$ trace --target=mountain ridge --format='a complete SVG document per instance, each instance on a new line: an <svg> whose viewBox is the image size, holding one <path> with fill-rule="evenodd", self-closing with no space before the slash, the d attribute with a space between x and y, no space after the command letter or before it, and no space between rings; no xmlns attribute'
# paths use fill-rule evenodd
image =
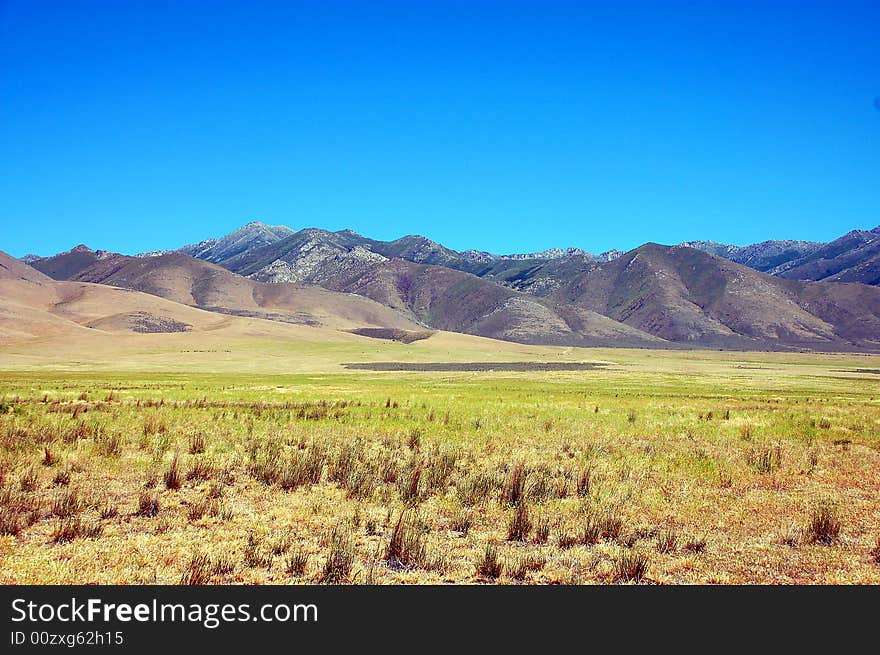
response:
<svg viewBox="0 0 880 655"><path fill-rule="evenodd" d="M554 248L528 253L497 254L473 249L455 251L422 235L410 234L391 241L374 240L349 229L333 232L317 228L304 228L298 231L282 226L271 226L258 222L251 222L226 236L183 247L179 250L256 278L277 281L307 281L327 275L313 270L298 270L294 261L300 258L302 249L320 248L323 252L312 256L311 269L317 255L328 257L332 251L341 266L356 265L356 260L374 263L382 257L388 259L399 258L417 263L443 266L483 276L489 275L502 284L509 282L516 290L529 290L533 285L517 285L515 276L510 273L523 267L518 262L533 262L535 266L549 263L548 270L559 268L558 261L574 259L607 264L626 252L612 248L597 255L577 247ZM870 230L855 230L833 241L826 243L787 239L766 241L740 246L711 241L687 241L675 244L711 253L760 271L793 279L820 281L860 282L875 285L880 283L880 226ZM543 292L546 285L537 285L537 289ZM307 235L309 244L302 244Z"/></svg>
<svg viewBox="0 0 880 655"><path fill-rule="evenodd" d="M445 330L529 344L762 349L872 350L880 348L880 287L842 282L806 282L774 276L733 261L732 247L706 241L674 246L649 243L601 262L582 249L552 250L518 256L500 256L474 251L457 252L418 234L386 242L370 239L350 230L330 231L314 228L298 230L252 222L227 236L186 247L201 258L179 250L143 257L116 255L83 247L31 262L33 267L57 278L94 282L133 289L213 311L261 316L283 321L312 320L355 329L365 327ZM857 247L874 247L874 231L861 231L827 253L839 257ZM821 251L807 242L772 242L776 254L809 245L810 254ZM349 297L373 304L368 322L362 305L355 311ZM337 313L332 320L318 310L332 298Z"/></svg>

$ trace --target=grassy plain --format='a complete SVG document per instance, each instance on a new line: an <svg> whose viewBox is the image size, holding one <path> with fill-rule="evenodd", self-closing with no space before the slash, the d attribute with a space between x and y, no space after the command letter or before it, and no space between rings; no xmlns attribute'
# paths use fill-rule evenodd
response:
<svg viewBox="0 0 880 655"><path fill-rule="evenodd" d="M377 583L880 583L880 374L879 356L542 348L441 333L408 345L342 335L334 344L305 338L285 341L185 335L140 335L120 345L33 343L0 349L0 479L0 583L273 583L332 582ZM607 364L595 370L523 372L379 372L346 370L342 363L368 361L581 361Z"/></svg>

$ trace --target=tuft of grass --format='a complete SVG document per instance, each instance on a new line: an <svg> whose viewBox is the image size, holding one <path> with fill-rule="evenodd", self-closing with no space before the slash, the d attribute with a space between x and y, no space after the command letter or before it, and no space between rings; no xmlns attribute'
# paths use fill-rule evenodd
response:
<svg viewBox="0 0 880 655"><path fill-rule="evenodd" d="M204 433L199 432L189 436L189 453L193 455L204 453L206 448L206 442Z"/></svg>
<svg viewBox="0 0 880 655"><path fill-rule="evenodd" d="M308 567L309 557L301 546L296 551L289 553L285 561L285 571L291 576L300 578L304 576Z"/></svg>
<svg viewBox="0 0 880 655"><path fill-rule="evenodd" d="M542 554L526 553L515 555L505 566L506 574L511 578L517 580L524 580L529 572L542 570L546 564L546 559Z"/></svg>
<svg viewBox="0 0 880 655"><path fill-rule="evenodd" d="M395 524L384 555L384 560L393 566L407 568L430 568L427 547L427 537L428 529L415 513L410 510L403 510Z"/></svg>
<svg viewBox="0 0 880 655"><path fill-rule="evenodd" d="M191 557L184 570L180 581L180 585L193 586L199 586L209 584L212 576L212 568L211 563L207 554L196 552Z"/></svg>
<svg viewBox="0 0 880 655"><path fill-rule="evenodd" d="M186 474L186 480L208 480L212 478L215 473L215 469L210 462L203 458L197 458L192 463Z"/></svg>
<svg viewBox="0 0 880 655"><path fill-rule="evenodd" d="M823 503L812 510L810 520L805 531L805 535L808 542L816 544L830 545L836 542L839 538L841 528L841 524L836 510L831 504Z"/></svg>
<svg viewBox="0 0 880 655"><path fill-rule="evenodd" d="M675 530L671 528L668 528L661 531L657 536L657 551L662 554L668 554L676 552L678 536Z"/></svg>
<svg viewBox="0 0 880 655"><path fill-rule="evenodd" d="M271 567L272 561L272 557L271 553L265 551L261 539L257 538L254 532L251 530L248 534L248 539L243 550L242 562L246 568L267 568Z"/></svg>
<svg viewBox="0 0 880 655"><path fill-rule="evenodd" d="M37 490L39 478L36 470L32 467L23 473L19 481L19 487L22 492L31 492Z"/></svg>
<svg viewBox="0 0 880 655"><path fill-rule="evenodd" d="M462 509L454 518L451 525L451 529L459 533L463 536L467 536L473 523L473 512L468 509Z"/></svg>
<svg viewBox="0 0 880 655"><path fill-rule="evenodd" d="M54 498L51 510L52 515L61 518L66 518L71 517L78 513L81 508L81 504L77 489L71 489Z"/></svg>
<svg viewBox="0 0 880 655"><path fill-rule="evenodd" d="M476 567L476 572L478 576L494 579L502 575L503 565L499 558L496 545L489 542L486 546L482 556L478 561Z"/></svg>
<svg viewBox="0 0 880 655"><path fill-rule="evenodd" d="M683 551L694 554L699 554L704 552L707 545L706 537L690 537L683 547Z"/></svg>
<svg viewBox="0 0 880 655"><path fill-rule="evenodd" d="M577 480L577 495L581 497L589 496L591 488L591 483L592 469L589 467L585 467L579 472Z"/></svg>
<svg viewBox="0 0 880 655"><path fill-rule="evenodd" d="M336 528L331 535L328 555L318 579L320 584L346 584L351 582L352 571L355 554L353 540L350 531Z"/></svg>
<svg viewBox="0 0 880 655"><path fill-rule="evenodd" d="M18 513L7 507L0 507L0 535L14 536L17 537L20 533L22 529L21 521Z"/></svg>
<svg viewBox="0 0 880 655"><path fill-rule="evenodd" d="M524 500L525 494L526 481L529 473L524 464L520 462L514 465L510 472L502 490L502 502L509 506L515 506L519 504Z"/></svg>
<svg viewBox="0 0 880 655"><path fill-rule="evenodd" d="M138 508L136 512L136 515L144 517L155 517L159 512L159 501L156 495L145 490L140 495L138 501Z"/></svg>
<svg viewBox="0 0 880 655"><path fill-rule="evenodd" d="M628 581L638 583L643 580L647 572L649 565L649 559L646 553L641 552L637 550L626 550L621 552L614 562L613 571L614 582L624 582Z"/></svg>
<svg viewBox="0 0 880 655"><path fill-rule="evenodd" d="M526 541L531 530L532 526L526 502L521 500L514 511L508 525L507 537L508 541Z"/></svg>
<svg viewBox="0 0 880 655"><path fill-rule="evenodd" d="M103 533L103 527L99 523L83 521L79 516L70 518L59 520L54 529L52 535L52 541L55 543L64 543L69 542L77 538L97 538Z"/></svg>
<svg viewBox="0 0 880 655"><path fill-rule="evenodd" d="M424 462L420 460L413 465L408 475L404 476L399 484L399 488L401 500L408 505L417 503L419 499L419 485L424 469Z"/></svg>
<svg viewBox="0 0 880 655"><path fill-rule="evenodd" d="M179 458L177 454L175 454L168 468L163 475L163 481L167 489L172 490L179 490L183 481L183 476L180 469Z"/></svg>
<svg viewBox="0 0 880 655"><path fill-rule="evenodd" d="M65 486L69 485L71 477L71 473L69 469L64 469L56 472L52 482L53 486Z"/></svg>

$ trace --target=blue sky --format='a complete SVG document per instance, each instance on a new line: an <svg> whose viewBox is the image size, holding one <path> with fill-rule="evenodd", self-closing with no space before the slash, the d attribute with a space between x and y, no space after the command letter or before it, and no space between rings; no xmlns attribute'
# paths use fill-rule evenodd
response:
<svg viewBox="0 0 880 655"><path fill-rule="evenodd" d="M127 253L177 246L228 232L250 220L356 231L382 240L418 232L454 248L512 252L574 245L593 251L702 238L741 244L772 238L832 239L846 231L880 224L880 37L880 3L824 2L457 2L261 2L0 0L0 248L12 254L51 254L79 243Z"/></svg>

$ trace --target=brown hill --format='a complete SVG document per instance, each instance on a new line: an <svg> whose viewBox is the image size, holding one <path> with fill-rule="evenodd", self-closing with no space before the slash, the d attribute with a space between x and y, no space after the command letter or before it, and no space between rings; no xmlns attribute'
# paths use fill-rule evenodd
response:
<svg viewBox="0 0 880 655"><path fill-rule="evenodd" d="M421 265L399 259L393 259L373 266L363 273L349 276L340 276L329 282L333 288L365 296L401 312L416 321L432 328L527 343L578 345L603 345L612 344L638 346L659 345L659 339L590 311L579 308L566 308L562 311L552 303L510 289L467 273L439 266Z"/></svg>
<svg viewBox="0 0 880 655"><path fill-rule="evenodd" d="M85 245L81 244L65 252L46 258L40 258L30 262L31 266L55 280L70 280L79 272L99 261L115 254L110 252L99 250L95 251Z"/></svg>
<svg viewBox="0 0 880 655"><path fill-rule="evenodd" d="M75 273L71 280L104 284L140 291L180 303L212 311L336 329L350 329L368 326L401 329L417 329L421 327L393 310L367 298L336 292L319 287L290 284L270 284L247 279L213 264L178 252L154 257L132 257L117 255L102 258Z"/></svg>
<svg viewBox="0 0 880 655"><path fill-rule="evenodd" d="M228 322L228 318L175 303L161 298L117 288L78 282L56 281L5 253L0 252L0 338L6 339L71 335L94 329L106 332L174 332L211 329Z"/></svg>
<svg viewBox="0 0 880 655"><path fill-rule="evenodd" d="M21 281L28 282L37 287L45 285L53 281L50 277L40 271L18 259L15 258L0 250L0 282L13 281Z"/></svg>
<svg viewBox="0 0 880 655"><path fill-rule="evenodd" d="M598 312L636 328L674 342L736 348L772 348L800 346L822 349L880 348L880 289L865 286L799 282L782 280L710 254L690 248L647 244L613 261L581 274L551 297L555 300Z"/></svg>

